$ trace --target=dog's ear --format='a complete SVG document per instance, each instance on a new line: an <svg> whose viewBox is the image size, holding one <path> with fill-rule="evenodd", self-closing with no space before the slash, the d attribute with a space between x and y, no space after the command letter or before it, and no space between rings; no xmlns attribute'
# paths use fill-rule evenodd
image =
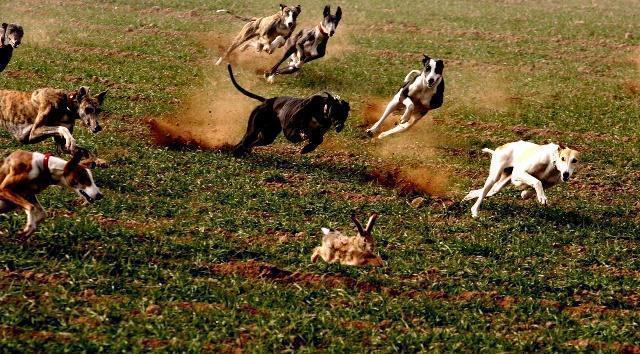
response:
<svg viewBox="0 0 640 354"><path fill-rule="evenodd" d="M89 156L90 156L89 151L85 149L80 147L76 147L71 160L66 163L64 169L64 173L67 174L76 169L80 163L80 162L84 157Z"/></svg>
<svg viewBox="0 0 640 354"><path fill-rule="evenodd" d="M71 98L73 98L77 101L79 102L80 101L84 98L84 96L88 94L89 90L89 88L84 86L81 86L77 91L76 93L71 96Z"/></svg>
<svg viewBox="0 0 640 354"><path fill-rule="evenodd" d="M96 97L100 106L102 106L103 103L106 95L107 95L108 91L109 90L105 90L97 95Z"/></svg>
<svg viewBox="0 0 640 354"><path fill-rule="evenodd" d="M300 14L301 12L301 5L297 5L295 8L297 14Z"/></svg>
<svg viewBox="0 0 640 354"><path fill-rule="evenodd" d="M323 12L323 16L326 17L330 16L331 12L330 14L330 5L326 5L324 8Z"/></svg>
<svg viewBox="0 0 640 354"><path fill-rule="evenodd" d="M82 159L79 163L79 165L89 169L93 169L96 167L96 163L94 158L85 158L87 159Z"/></svg>
<svg viewBox="0 0 640 354"><path fill-rule="evenodd" d="M327 228L321 228L322 233L325 235L329 235L331 232L331 230Z"/></svg>
<svg viewBox="0 0 640 354"><path fill-rule="evenodd" d="M424 54L423 53L423 57L422 61L423 65L425 65L429 62L431 58L428 55Z"/></svg>
<svg viewBox="0 0 640 354"><path fill-rule="evenodd" d="M287 6L283 4L279 4L281 11L283 11Z"/></svg>
<svg viewBox="0 0 640 354"><path fill-rule="evenodd" d="M558 146L559 148L558 149L559 151L563 150L567 148L563 143L559 143Z"/></svg>
<svg viewBox="0 0 640 354"><path fill-rule="evenodd" d="M2 23L2 27L5 31L7 29L8 25L7 23Z"/></svg>
<svg viewBox="0 0 640 354"><path fill-rule="evenodd" d="M342 11L340 6L339 5L336 11L335 18L336 16L336 24L341 21L342 15Z"/></svg>

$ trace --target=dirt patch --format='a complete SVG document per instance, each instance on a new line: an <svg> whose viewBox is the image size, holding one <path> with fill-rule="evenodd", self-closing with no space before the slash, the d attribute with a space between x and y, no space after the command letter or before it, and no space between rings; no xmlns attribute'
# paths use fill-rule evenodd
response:
<svg viewBox="0 0 640 354"><path fill-rule="evenodd" d="M250 260L245 262L237 261L211 265L210 267L213 272L220 275L238 275L247 278L269 280L285 284L291 284L293 283L334 288L348 288L355 289L366 292L383 292L396 295L400 293L396 290L390 289L373 284L360 282L348 277L332 275L320 275L309 273L291 272L266 263L259 262L254 260Z"/></svg>
<svg viewBox="0 0 640 354"><path fill-rule="evenodd" d="M444 196L447 191L447 186L448 180L446 175L437 170L425 167L416 167L416 168L387 165L381 168L376 168L368 172L368 177L377 183L386 187L398 189L401 195L426 194L436 196Z"/></svg>

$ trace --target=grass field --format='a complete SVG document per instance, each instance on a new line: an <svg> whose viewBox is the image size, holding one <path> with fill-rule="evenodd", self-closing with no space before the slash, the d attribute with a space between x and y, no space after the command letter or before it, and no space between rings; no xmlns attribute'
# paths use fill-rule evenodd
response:
<svg viewBox="0 0 640 354"><path fill-rule="evenodd" d="M250 351L415 351L478 352L569 351L640 352L640 198L640 8L635 1L531 1L453 0L420 4L414 1L352 0L343 2L344 19L328 46L329 56L306 66L299 75L280 78L270 86L256 74L275 58L251 55L249 59L234 59L240 82L263 95L304 95L328 88L351 102L352 112L345 132L329 134L327 143L305 157L283 140L242 160L220 150L159 147L145 122L157 118L206 146L233 142L244 127L247 113L255 103L233 91L223 67L212 66L221 48L243 24L214 11L225 7L246 15L272 14L278 5L263 1L173 0L35 1L0 3L3 22L22 22L26 35L7 70L0 74L1 88L27 90L48 86L69 89L88 84L94 94L108 88L102 134L93 136L81 126L74 132L79 144L98 152L111 166L93 172L106 198L95 204L81 207L71 192L52 187L39 198L50 215L26 244L13 238L25 223L23 213L1 214L0 259L0 351ZM458 203L470 188L482 185L490 159L479 150L519 139L565 143L583 153L579 172L569 184L548 191L550 206L519 200L517 191L510 190L484 203L479 220L470 218L470 204ZM384 141L369 141L363 132L410 69L418 68L422 52L445 59L446 103L409 133ZM310 262L311 250L321 242L320 226L351 232L350 211L363 217L374 211L381 215L374 235L384 268L358 268ZM301 0L303 25L319 22L324 1ZM2 155L21 147L2 132ZM55 149L49 142L26 147L41 152ZM417 209L409 205L419 195L427 201Z"/></svg>

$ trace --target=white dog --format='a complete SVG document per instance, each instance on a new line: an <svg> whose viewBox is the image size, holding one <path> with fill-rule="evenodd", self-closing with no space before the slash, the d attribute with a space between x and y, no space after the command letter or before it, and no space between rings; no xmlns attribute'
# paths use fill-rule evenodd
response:
<svg viewBox="0 0 640 354"><path fill-rule="evenodd" d="M421 119L431 110L441 107L444 100L444 96L445 84L443 75L444 65L443 61L432 59L425 54L422 62L424 67L422 71L414 70L407 75L402 86L388 105L381 118L370 128L366 131L369 136L374 136L377 132L383 123L400 104L404 105L406 109L397 126L379 135L378 138L382 139L387 136L407 130Z"/></svg>
<svg viewBox="0 0 640 354"><path fill-rule="evenodd" d="M466 201L478 198L471 210L473 218L477 218L480 205L485 197L492 196L496 194L510 182L517 187L522 190L521 196L524 200L534 196L534 191L540 204L547 205L547 198L543 189L557 185L560 181L567 182L575 171L578 160L579 152L560 145L553 144L539 145L530 142L518 141L499 146L496 150L484 149L482 151L492 154L489 176L486 181L483 188L471 191L462 201Z"/></svg>

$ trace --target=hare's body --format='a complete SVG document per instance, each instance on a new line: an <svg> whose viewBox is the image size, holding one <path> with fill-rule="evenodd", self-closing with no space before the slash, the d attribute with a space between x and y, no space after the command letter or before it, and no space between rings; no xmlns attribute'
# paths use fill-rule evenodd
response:
<svg viewBox="0 0 640 354"><path fill-rule="evenodd" d="M371 231L377 215L375 214L370 218L366 228L363 229L360 223L353 216L352 218L358 229L358 235L351 237L346 236L337 231L335 231L324 228L322 230L324 234L321 246L315 248L310 261L315 263L319 257L329 263L339 263L344 265L361 266L369 265L374 266L381 266L383 263L381 258L374 253L374 244L371 235Z"/></svg>

